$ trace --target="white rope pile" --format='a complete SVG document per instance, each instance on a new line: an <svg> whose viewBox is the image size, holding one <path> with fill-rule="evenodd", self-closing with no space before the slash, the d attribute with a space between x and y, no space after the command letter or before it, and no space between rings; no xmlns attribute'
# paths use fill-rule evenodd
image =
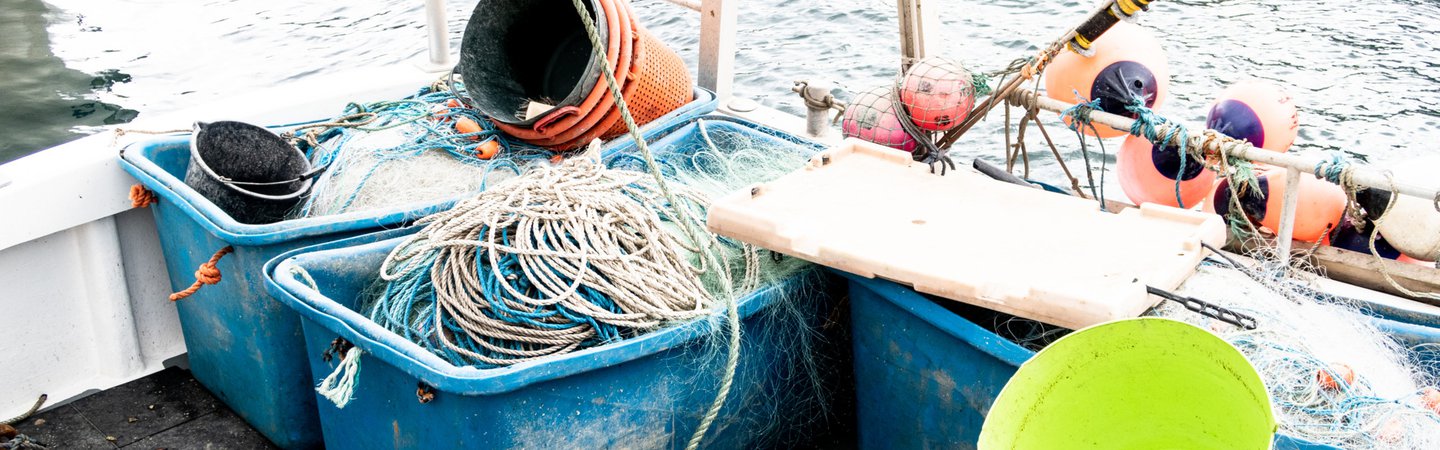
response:
<svg viewBox="0 0 1440 450"><path fill-rule="evenodd" d="M539 167L493 187L447 211L420 220L427 226L391 252L381 268L381 279L393 283L408 276L427 276L433 285L436 306L431 328L445 347L472 360L491 365L508 365L572 351L591 344L654 329L666 324L715 314L717 294L734 295L728 281L729 260L722 251L717 258L692 257L720 244L715 237L685 222L691 217L701 217L708 200L697 191L677 185L669 188L681 204L669 204L650 173L608 169L589 158L571 158L558 166ZM743 289L758 285L759 259L754 248L744 247Z"/></svg>

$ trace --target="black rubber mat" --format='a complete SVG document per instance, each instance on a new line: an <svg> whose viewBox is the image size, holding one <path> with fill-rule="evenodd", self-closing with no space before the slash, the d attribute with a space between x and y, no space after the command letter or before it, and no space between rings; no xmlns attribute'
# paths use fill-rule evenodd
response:
<svg viewBox="0 0 1440 450"><path fill-rule="evenodd" d="M251 428L237 415L213 396L183 369L170 368L149 376L45 411L13 425L18 431L50 449L270 449L275 448L264 436Z"/></svg>

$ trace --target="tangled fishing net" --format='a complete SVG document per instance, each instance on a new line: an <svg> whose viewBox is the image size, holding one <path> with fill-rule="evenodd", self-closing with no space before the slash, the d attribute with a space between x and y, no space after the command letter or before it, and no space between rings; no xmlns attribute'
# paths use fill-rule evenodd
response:
<svg viewBox="0 0 1440 450"><path fill-rule="evenodd" d="M1182 307L1169 303L1158 306L1153 314L1182 320L1210 329L1240 350L1260 373L1270 394L1282 433L1319 443L1351 448L1391 448L1424 449L1440 448L1440 415L1430 409L1425 396L1435 380L1411 361L1410 352L1374 325L1372 320L1344 299L1326 295L1306 286L1301 280L1261 268L1226 267L1208 262L1178 292L1204 299L1255 317L1260 328L1248 331L1189 312Z"/></svg>
<svg viewBox="0 0 1440 450"><path fill-rule="evenodd" d="M449 198L478 191L486 186L517 175L527 166L549 157L548 152L533 147L513 146L485 119L464 103L461 83L455 82L455 89L442 80L403 100L348 105L342 115L327 123L301 126L297 140L315 167L326 167L311 193L292 213L292 217L311 217L381 209Z"/></svg>
<svg viewBox="0 0 1440 450"><path fill-rule="evenodd" d="M374 321L456 364L483 367L504 366L614 342L671 324L714 315L721 300L749 293L768 280L781 280L804 266L794 260L768 261L756 249L710 235L695 218L703 217L710 197L803 165L806 157L788 149L780 152L754 145L738 134L724 134L717 144L701 129L703 149L679 147L656 162L673 182L669 188L677 202L671 204L649 172L609 168L590 157L573 158L555 166L539 165L521 175L495 185L447 211L421 219L424 228L393 251L382 268L383 291L364 311ZM626 158L616 157L611 164L624 166Z"/></svg>

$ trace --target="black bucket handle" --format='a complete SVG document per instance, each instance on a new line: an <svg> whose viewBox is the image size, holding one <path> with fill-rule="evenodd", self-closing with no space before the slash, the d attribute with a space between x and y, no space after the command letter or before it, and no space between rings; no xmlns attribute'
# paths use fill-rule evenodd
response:
<svg viewBox="0 0 1440 450"><path fill-rule="evenodd" d="M328 164L317 168L313 168L292 179L279 181L265 182L259 182L237 181L218 174L206 164L198 149L199 136L202 130L209 123L197 121L193 126L190 142L191 159L206 176L234 191L247 196L265 200L280 201L296 199L308 193L313 188L314 178L322 173L328 168ZM241 186L273 186L289 184L303 180L303 185L294 192L282 195L272 195L259 193L244 188ZM286 145L297 153L302 160L309 161L305 154L292 145ZM271 134L277 139L284 139L270 130L261 127L256 127Z"/></svg>

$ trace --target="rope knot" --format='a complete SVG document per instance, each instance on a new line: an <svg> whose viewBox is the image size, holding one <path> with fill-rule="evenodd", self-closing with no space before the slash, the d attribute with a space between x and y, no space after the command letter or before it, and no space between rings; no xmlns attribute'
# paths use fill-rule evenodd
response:
<svg viewBox="0 0 1440 450"><path fill-rule="evenodd" d="M217 267L213 264L208 262L200 265L194 275L197 282L208 285L212 285L221 281L221 273Z"/></svg>
<svg viewBox="0 0 1440 450"><path fill-rule="evenodd" d="M1314 171L1315 176L1342 186L1348 184L1351 167L1350 161L1345 157L1343 153L1332 151L1328 151L1325 155L1327 159L1323 160L1316 165Z"/></svg>
<svg viewBox="0 0 1440 450"><path fill-rule="evenodd" d="M129 193L129 198L132 203L132 208L145 208L153 204L158 203L158 197L154 192L137 183L131 186Z"/></svg>
<svg viewBox="0 0 1440 450"><path fill-rule="evenodd" d="M1067 126L1073 131L1078 132L1087 127L1091 126L1091 113L1100 108L1100 99L1087 100L1076 92L1077 101L1075 105L1066 109L1060 113L1062 120L1066 117L1070 117L1073 120Z"/></svg>
<svg viewBox="0 0 1440 450"><path fill-rule="evenodd" d="M192 295L205 285L211 285L216 284L221 281L221 273L217 266L218 261L229 253L233 252L233 246L227 246L216 252L207 262L201 264L194 273L196 280L192 285L184 290L172 294L168 297L172 302L186 298Z"/></svg>

